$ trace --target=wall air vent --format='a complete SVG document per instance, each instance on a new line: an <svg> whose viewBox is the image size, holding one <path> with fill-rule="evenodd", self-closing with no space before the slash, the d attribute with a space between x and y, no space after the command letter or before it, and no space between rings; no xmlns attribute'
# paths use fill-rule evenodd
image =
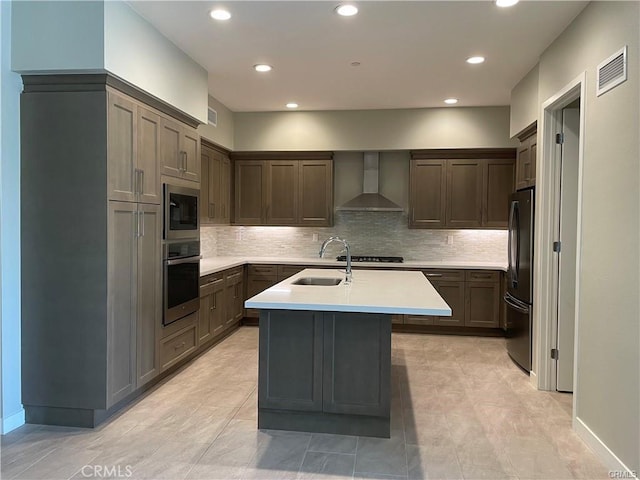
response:
<svg viewBox="0 0 640 480"><path fill-rule="evenodd" d="M208 107L208 124L217 127L217 111L210 107Z"/></svg>
<svg viewBox="0 0 640 480"><path fill-rule="evenodd" d="M597 68L597 89L596 94L599 96L627 80L627 46L624 46L623 48L599 64Z"/></svg>

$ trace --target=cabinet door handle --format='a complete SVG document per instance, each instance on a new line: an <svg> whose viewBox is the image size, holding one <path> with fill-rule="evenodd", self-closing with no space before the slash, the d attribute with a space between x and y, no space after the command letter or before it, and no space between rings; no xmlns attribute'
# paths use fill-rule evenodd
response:
<svg viewBox="0 0 640 480"><path fill-rule="evenodd" d="M209 206L209 218L215 218L215 203L210 203Z"/></svg>
<svg viewBox="0 0 640 480"><path fill-rule="evenodd" d="M425 273L423 274L427 277L440 277L444 276L442 274L430 273Z"/></svg>
<svg viewBox="0 0 640 480"><path fill-rule="evenodd" d="M183 172L185 172L187 171L188 159L188 155L187 151L183 151Z"/></svg>
<svg viewBox="0 0 640 480"><path fill-rule="evenodd" d="M185 346L186 344L187 343L183 342L180 344L175 346L174 349L177 350Z"/></svg>
<svg viewBox="0 0 640 480"><path fill-rule="evenodd" d="M139 194L142 195L144 194L144 170L140 169L139 172L140 181Z"/></svg>
<svg viewBox="0 0 640 480"><path fill-rule="evenodd" d="M134 195L139 195L140 193L140 170L138 169L134 169L134 173L133 180L134 180L133 191Z"/></svg>
<svg viewBox="0 0 640 480"><path fill-rule="evenodd" d="M141 232L140 236L143 237L144 237L145 233L145 221L144 212L140 211L142 212L139 212L139 215L141 219Z"/></svg>
<svg viewBox="0 0 640 480"><path fill-rule="evenodd" d="M139 214L138 210L133 212L133 217L135 222L135 226L134 231L135 229L134 235L135 239L140 237L140 223Z"/></svg>

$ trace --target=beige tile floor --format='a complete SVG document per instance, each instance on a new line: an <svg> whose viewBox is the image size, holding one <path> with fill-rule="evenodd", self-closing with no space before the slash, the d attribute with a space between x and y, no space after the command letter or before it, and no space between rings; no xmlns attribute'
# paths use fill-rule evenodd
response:
<svg viewBox="0 0 640 480"><path fill-rule="evenodd" d="M504 339L403 334L392 334L392 436L388 439L256 430L257 328L243 327L111 420L95 430L27 425L2 437L1 472L2 479L134 478L139 479L344 479L592 479L609 478L606 470L571 429L571 395L534 391L527 377L506 357Z"/></svg>

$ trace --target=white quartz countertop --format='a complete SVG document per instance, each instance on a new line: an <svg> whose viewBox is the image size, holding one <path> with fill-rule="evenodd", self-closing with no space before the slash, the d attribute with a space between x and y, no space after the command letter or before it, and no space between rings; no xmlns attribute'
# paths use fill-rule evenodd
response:
<svg viewBox="0 0 640 480"><path fill-rule="evenodd" d="M371 313L451 316L451 309L421 272L413 271L371 270L354 270L351 284L346 285L344 281L345 275L343 270L335 269L305 269L249 299L245 302L245 307L260 309L327 311ZM337 286L294 285L298 279L308 277L337 278L343 281Z"/></svg>
<svg viewBox="0 0 640 480"><path fill-rule="evenodd" d="M302 257L212 257L203 259L200 263L200 275L203 276L246 264L280 264L344 268L347 262L339 262L334 259L326 259ZM425 261L414 260L401 263L354 262L352 266L354 270L363 267L382 267L392 269L425 269L429 268L440 269L481 269L506 271L507 263L493 262L446 261Z"/></svg>

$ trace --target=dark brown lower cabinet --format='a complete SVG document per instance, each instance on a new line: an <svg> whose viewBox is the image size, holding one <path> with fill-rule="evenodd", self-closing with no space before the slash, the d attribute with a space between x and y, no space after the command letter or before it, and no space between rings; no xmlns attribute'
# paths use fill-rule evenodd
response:
<svg viewBox="0 0 640 480"><path fill-rule="evenodd" d="M488 271L479 270L475 271L466 271L466 278L465 294L466 302L466 312L464 325L470 327L477 327L498 328L500 315L500 273L496 271Z"/></svg>
<svg viewBox="0 0 640 480"><path fill-rule="evenodd" d="M445 281L434 281L433 284L438 292L452 310L452 316L448 317L441 316L436 318L435 325L448 326L463 326L465 317L465 293L464 282L460 281L447 282Z"/></svg>
<svg viewBox="0 0 640 480"><path fill-rule="evenodd" d="M246 299L250 298L278 283L278 265L248 265L247 278ZM259 318L259 310L255 309L246 309L246 317Z"/></svg>
<svg viewBox="0 0 640 480"><path fill-rule="evenodd" d="M225 291L224 282L224 273L219 273L207 277L205 282L200 287L200 306L198 327L199 343L204 343L218 335L224 330L224 312L225 300L224 295Z"/></svg>
<svg viewBox="0 0 640 480"><path fill-rule="evenodd" d="M193 314L188 317L194 317L189 319L189 325L181 330L165 338L160 341L160 358L161 368L163 371L174 365L187 357L197 350L198 342L197 323L194 318L197 314Z"/></svg>
<svg viewBox="0 0 640 480"><path fill-rule="evenodd" d="M500 272L483 270L426 270L422 272L430 281L435 289L452 309L452 316L426 316L404 315L404 324L415 325L466 327L499 328L500 314Z"/></svg>
<svg viewBox="0 0 640 480"><path fill-rule="evenodd" d="M480 327L499 328L500 287L500 283L468 283L466 286L466 300L467 304L466 315L464 325L471 327Z"/></svg>
<svg viewBox="0 0 640 480"><path fill-rule="evenodd" d="M225 329L233 326L239 322L244 317L244 282L243 278L244 274L244 270L242 267L225 272Z"/></svg>
<svg viewBox="0 0 640 480"><path fill-rule="evenodd" d="M200 292L200 309L198 315L198 344L201 345L219 336L230 328L238 324L244 315L243 305L244 301L244 267L239 267L205 276L201 279Z"/></svg>

